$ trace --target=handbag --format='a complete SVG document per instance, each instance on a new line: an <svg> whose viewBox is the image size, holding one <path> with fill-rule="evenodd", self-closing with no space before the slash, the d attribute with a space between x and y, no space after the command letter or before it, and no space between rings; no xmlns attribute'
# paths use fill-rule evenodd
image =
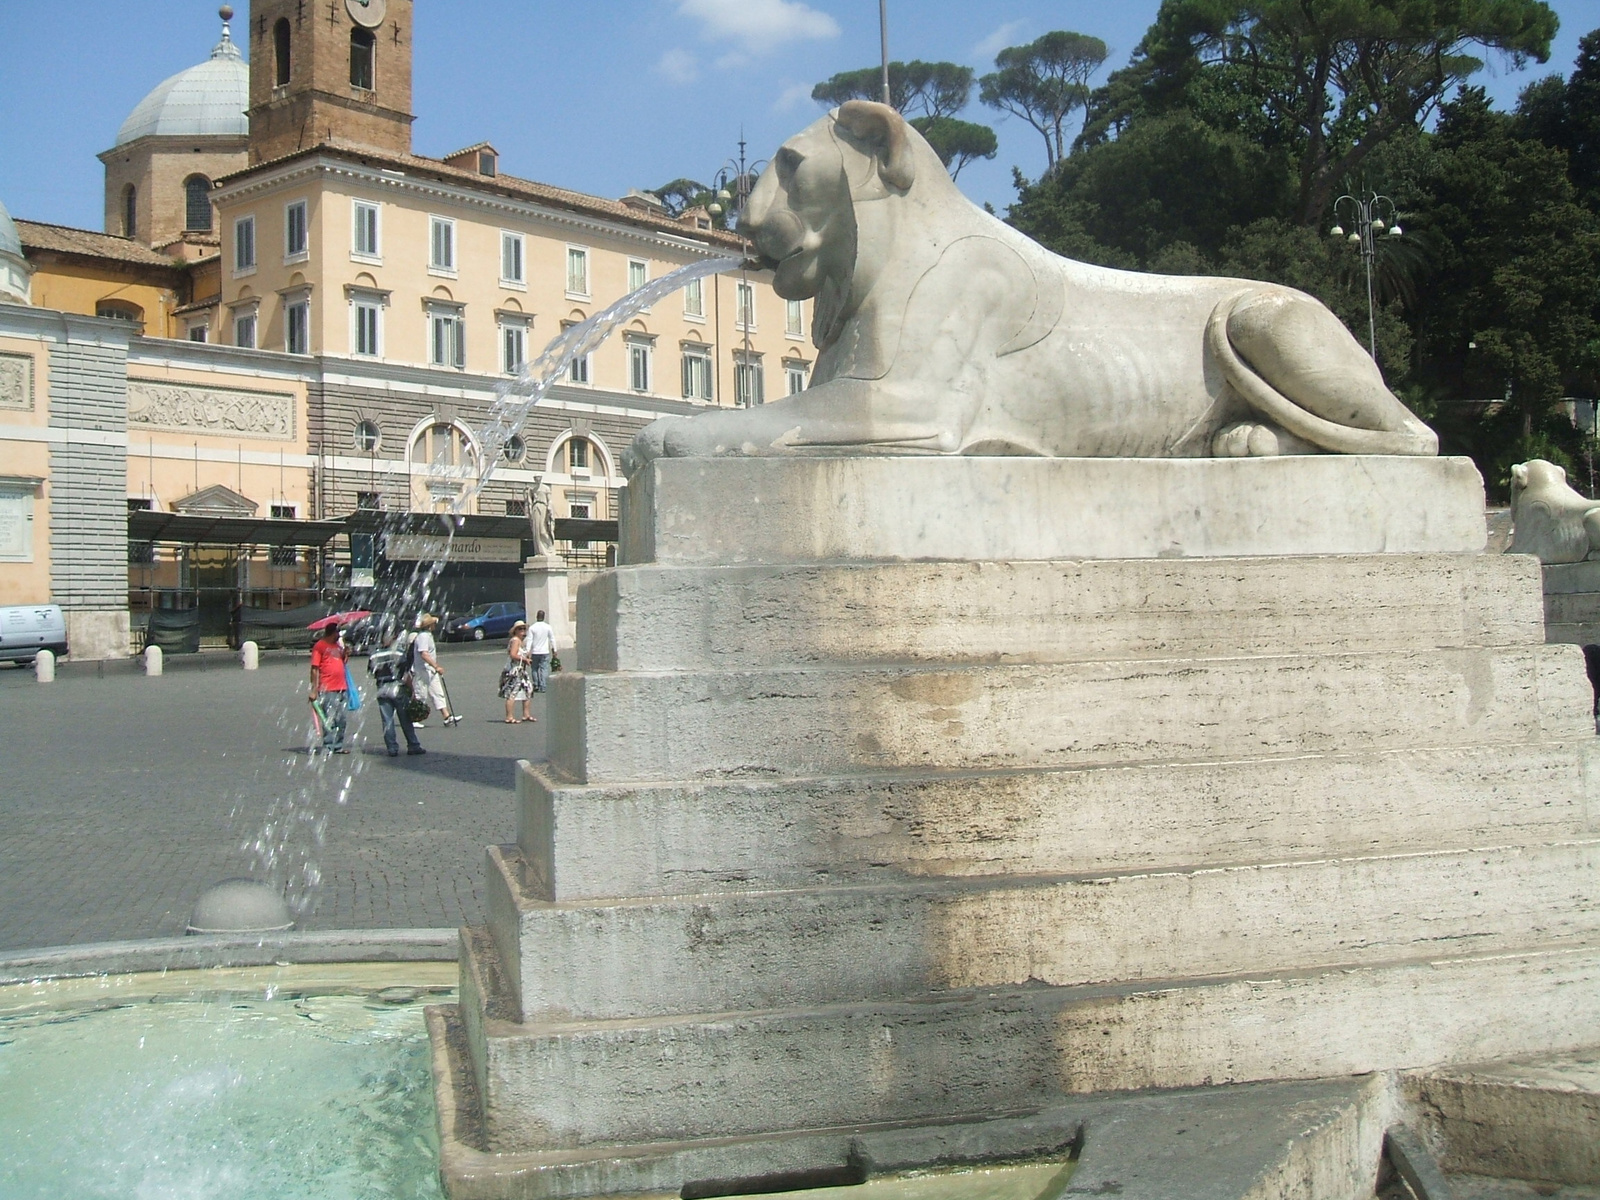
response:
<svg viewBox="0 0 1600 1200"><path fill-rule="evenodd" d="M408 701L405 710L408 717L414 724L426 721L431 714L431 708L426 701L413 695Z"/></svg>
<svg viewBox="0 0 1600 1200"><path fill-rule="evenodd" d="M556 673L562 671L562 665L558 654L552 651L549 668L550 673Z"/></svg>

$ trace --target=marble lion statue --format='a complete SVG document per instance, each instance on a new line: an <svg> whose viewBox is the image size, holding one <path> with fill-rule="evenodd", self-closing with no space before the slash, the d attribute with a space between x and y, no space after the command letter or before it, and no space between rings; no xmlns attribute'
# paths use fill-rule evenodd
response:
<svg viewBox="0 0 1600 1200"><path fill-rule="evenodd" d="M1600 502L1585 497L1569 485L1564 468L1547 461L1534 459L1511 467L1511 498L1513 537L1507 552L1532 554L1547 564L1580 562L1595 556L1600 544Z"/></svg>
<svg viewBox="0 0 1600 1200"><path fill-rule="evenodd" d="M1058 257L974 205L959 192L928 143L890 106L851 100L785 143L756 183L742 226L781 298L814 299L813 340L819 355L807 390L764 406L661 419L640 432L626 458L629 471L657 456L900 454L1179 457L1333 453L1436 455L1438 438L1389 391L1371 358L1325 305L1290 288L1238 279L1150 275L1097 267Z"/></svg>

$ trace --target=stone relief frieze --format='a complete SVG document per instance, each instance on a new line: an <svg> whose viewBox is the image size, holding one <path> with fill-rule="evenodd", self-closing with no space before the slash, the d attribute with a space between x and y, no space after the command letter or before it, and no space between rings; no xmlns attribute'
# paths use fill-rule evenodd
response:
<svg viewBox="0 0 1600 1200"><path fill-rule="evenodd" d="M282 439L291 439L295 433L295 399L292 394L257 392L197 385L176 385L129 379L127 389L129 426Z"/></svg>
<svg viewBox="0 0 1600 1200"><path fill-rule="evenodd" d="M28 356L0 354L0 408L30 410L34 407L33 394L33 360Z"/></svg>

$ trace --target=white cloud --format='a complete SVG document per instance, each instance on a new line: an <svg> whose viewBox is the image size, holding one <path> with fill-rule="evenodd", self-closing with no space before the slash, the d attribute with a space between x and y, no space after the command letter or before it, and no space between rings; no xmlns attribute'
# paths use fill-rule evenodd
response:
<svg viewBox="0 0 1600 1200"><path fill-rule="evenodd" d="M989 35L973 47L973 53L988 64L1001 50L1017 43L1017 36L1027 27L1027 21L1019 19L1002 24Z"/></svg>
<svg viewBox="0 0 1600 1200"><path fill-rule="evenodd" d="M671 82L679 84L689 84L695 82L699 76L698 63L694 56L685 50L674 48L666 51L657 62L655 70Z"/></svg>
<svg viewBox="0 0 1600 1200"><path fill-rule="evenodd" d="M773 111L779 113L787 113L810 103L813 85L802 83L788 86L779 96L772 106Z"/></svg>
<svg viewBox="0 0 1600 1200"><path fill-rule="evenodd" d="M832 16L812 8L801 0L680 0L678 14L699 20L708 39L734 41L751 53L771 51L789 41L829 39L839 36L841 29Z"/></svg>

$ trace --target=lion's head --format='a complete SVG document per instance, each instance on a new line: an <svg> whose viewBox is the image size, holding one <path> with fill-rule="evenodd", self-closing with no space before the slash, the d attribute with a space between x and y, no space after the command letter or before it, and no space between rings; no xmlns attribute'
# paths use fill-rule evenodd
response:
<svg viewBox="0 0 1600 1200"><path fill-rule="evenodd" d="M908 192L918 175L918 149L927 149L921 138L893 108L868 101L849 101L784 143L758 181L739 230L752 239L762 261L774 271L774 290L786 299L807 299L817 296L828 280L847 281L854 274L857 245L856 204Z"/></svg>

